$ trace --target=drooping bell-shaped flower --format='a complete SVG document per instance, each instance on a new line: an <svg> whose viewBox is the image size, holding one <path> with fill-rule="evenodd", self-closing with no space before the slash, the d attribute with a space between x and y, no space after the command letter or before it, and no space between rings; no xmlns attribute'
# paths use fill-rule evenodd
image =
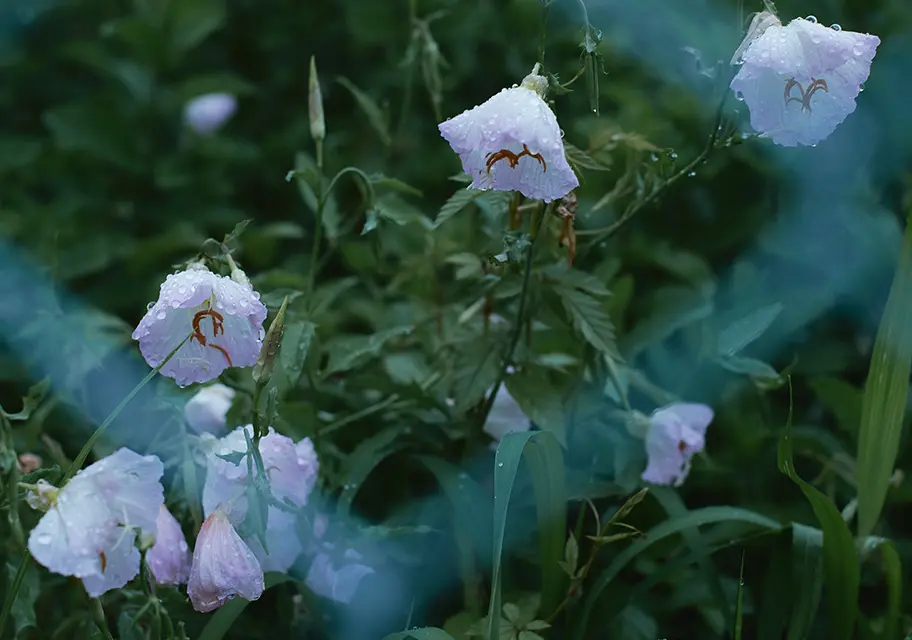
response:
<svg viewBox="0 0 912 640"><path fill-rule="evenodd" d="M224 510L216 509L204 521L196 540L188 584L188 594L194 609L200 612L209 612L221 606L231 598L240 597L250 601L257 600L264 590L264 576L261 566L250 549L238 535Z"/></svg>
<svg viewBox="0 0 912 640"><path fill-rule="evenodd" d="M530 421L517 402L509 393L505 385L500 386L483 429L486 433L494 439L495 443L499 442L509 433L528 431L530 427Z"/></svg>
<svg viewBox="0 0 912 640"><path fill-rule="evenodd" d="M237 107L237 101L234 95L224 93L211 93L196 97L187 103L184 107L183 119L187 126L199 135L209 135L221 128L234 113Z"/></svg>
<svg viewBox="0 0 912 640"><path fill-rule="evenodd" d="M139 553L135 546L137 534L155 535L157 515L163 502L163 490L160 480L164 467L156 456L141 456L125 447L82 470L56 493L50 485L39 486L38 500L29 504L49 507L47 511L30 534L28 543L29 551L38 562L55 573L81 578L89 595L94 598L111 589L122 587L139 572Z"/></svg>
<svg viewBox="0 0 912 640"><path fill-rule="evenodd" d="M154 544L148 552L146 558L157 584L174 585L184 584L188 581L191 562L191 557L188 545L178 522L166 507L162 505L157 520L157 527Z"/></svg>
<svg viewBox="0 0 912 640"><path fill-rule="evenodd" d="M375 573L374 569L357 561L361 559L360 554L352 550L348 550L340 562L334 563L330 555L324 552L317 553L308 571L305 581L306 586L316 595L342 603L349 603L355 595L362 580L367 576Z"/></svg>
<svg viewBox="0 0 912 640"><path fill-rule="evenodd" d="M748 34L748 43L740 47L733 62L742 66L730 85L737 98L748 104L752 128L782 146L815 145L830 135L835 129L856 107L855 100L868 76L880 40L877 36L841 30L838 24L827 27L817 23L815 17L793 19L786 27L773 18L766 17L761 25Z"/></svg>
<svg viewBox="0 0 912 640"><path fill-rule="evenodd" d="M164 364L160 373L172 378L181 386L212 380L229 367L253 366L262 346L263 326L268 311L245 278L235 279L214 274L200 264L184 271L169 275L161 286L159 300L151 306L131 336L139 342L142 355L150 366L158 367L173 349L187 339L173 357Z"/></svg>
<svg viewBox="0 0 912 640"><path fill-rule="evenodd" d="M226 417L235 396L234 390L220 383L216 383L202 388L193 396L188 401L184 408L184 416L187 423L196 433L207 433L218 434L226 429Z"/></svg>
<svg viewBox="0 0 912 640"><path fill-rule="evenodd" d="M689 474L691 457L705 447L705 433L714 416L713 410L706 405L690 403L677 403L656 410L649 419L649 427L645 442L648 459L647 467L642 476L643 480L654 484L680 486Z"/></svg>
<svg viewBox="0 0 912 640"><path fill-rule="evenodd" d="M537 68L518 86L504 89L482 104L439 124L439 131L460 157L464 171L473 178L471 188L518 191L527 197L548 202L561 198L580 184L566 158L561 131L555 115L543 98L548 87L547 78L537 75Z"/></svg>
<svg viewBox="0 0 912 640"><path fill-rule="evenodd" d="M270 427L267 434L260 439L259 449L269 481L271 491L277 500L304 507L316 483L319 467L317 456L310 438L304 438L296 444L289 438L276 432ZM245 492L248 482L248 470L246 458L238 464L224 458L248 451L244 430L252 437L252 424L236 429L213 444L207 458L207 474L203 492L203 509L208 515L221 506L231 505L229 516L233 523L240 524L245 518L248 506ZM291 566L303 548L295 532L293 515L274 506L268 508L266 537L269 554L265 552L258 541L250 539L248 543L267 570L284 572Z"/></svg>

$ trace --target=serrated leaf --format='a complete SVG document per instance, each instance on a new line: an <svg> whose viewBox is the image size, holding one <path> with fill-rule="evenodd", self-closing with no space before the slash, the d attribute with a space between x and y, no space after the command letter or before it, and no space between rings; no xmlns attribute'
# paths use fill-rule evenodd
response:
<svg viewBox="0 0 912 640"><path fill-rule="evenodd" d="M732 356L738 353L765 333L785 307L777 302L754 311L731 324L719 334L717 342L717 353L721 356Z"/></svg>
<svg viewBox="0 0 912 640"><path fill-rule="evenodd" d="M615 359L619 359L616 348L613 324L609 316L603 307L600 301L587 294L576 289L565 287L556 287L555 290L561 298L564 308L569 316L575 329L580 332L585 340L597 350Z"/></svg>
<svg viewBox="0 0 912 640"><path fill-rule="evenodd" d="M579 558L579 547L575 536L571 533L567 539L564 554L564 563L563 567L571 578L575 576Z"/></svg>
<svg viewBox="0 0 912 640"><path fill-rule="evenodd" d="M326 348L329 358L327 366L321 375L326 376L336 373L350 370L370 359L378 356L387 342L395 338L410 334L414 328L410 325L384 330L369 336L343 336L335 338L326 344Z"/></svg>
<svg viewBox="0 0 912 640"><path fill-rule="evenodd" d="M457 353L454 364L452 393L454 402L454 412L463 413L472 407L485 397L486 392L496 383L501 371L501 353L498 345L488 340L480 339L461 346Z"/></svg>
<svg viewBox="0 0 912 640"><path fill-rule="evenodd" d="M571 144L565 141L564 144L565 153L568 161L574 169L585 169L595 171L611 171L611 164L594 158L586 152Z"/></svg>
<svg viewBox="0 0 912 640"><path fill-rule="evenodd" d="M385 146L389 146L392 142L392 138L389 130L387 117L374 100L346 78L340 76L335 79L350 92Z"/></svg>
<svg viewBox="0 0 912 640"><path fill-rule="evenodd" d="M438 227L467 207L472 202L486 192L481 190L471 189L462 189L451 196L439 211L434 222L434 228Z"/></svg>

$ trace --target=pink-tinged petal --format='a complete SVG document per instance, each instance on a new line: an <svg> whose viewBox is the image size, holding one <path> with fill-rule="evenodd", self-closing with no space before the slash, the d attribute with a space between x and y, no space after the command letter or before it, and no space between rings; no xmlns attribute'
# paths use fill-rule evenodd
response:
<svg viewBox="0 0 912 640"><path fill-rule="evenodd" d="M226 427L226 417L235 396L234 390L220 383L215 383L199 390L187 403L184 408L184 416L187 423L196 433L210 433L217 434L223 432Z"/></svg>
<svg viewBox="0 0 912 640"><path fill-rule="evenodd" d="M693 404L673 404L658 410L650 417L650 427L646 439L646 450L648 458L647 468L642 475L643 480L654 484L679 486L688 476L691 457L705 447L705 431L712 418L712 410L703 405Z"/></svg>
<svg viewBox="0 0 912 640"><path fill-rule="evenodd" d="M529 79L538 76L531 76L524 81L524 85L502 90L484 103L438 125L441 134L460 157L464 171L473 178L471 188L518 191L527 197L548 202L561 198L579 185L578 179L566 159L561 131L554 113L536 90L526 86Z"/></svg>
<svg viewBox="0 0 912 640"><path fill-rule="evenodd" d="M156 367L184 340L191 336L161 369L163 375L173 378L178 385L182 386L214 379L230 366L240 367L253 366L262 345L262 326L267 314L265 306L260 302L258 294L247 285L241 284L227 277L216 275L204 268L192 268L185 271L170 275L162 285L158 301L150 308L133 333L133 338L139 341L141 351L149 366Z"/></svg>
<svg viewBox="0 0 912 640"><path fill-rule="evenodd" d="M250 601L259 599L264 589L264 578L262 568L251 550L238 535L222 509L216 509L203 523L196 541L188 585L188 594L194 609L200 612L208 612L220 607L231 598L240 597Z"/></svg>
<svg viewBox="0 0 912 640"><path fill-rule="evenodd" d="M314 558L305 580L307 586L314 594L343 603L349 603L353 598L362 579L367 576L375 573L373 569L365 565L357 563L348 563L336 568L328 554L320 553Z"/></svg>
<svg viewBox="0 0 912 640"><path fill-rule="evenodd" d="M160 481L163 474L163 464L157 456L142 456L126 448L121 448L112 454L96 462L79 472L64 488L63 494L84 483L90 483L105 500L118 523L138 528L145 532L154 534L160 508L163 503L163 488Z"/></svg>
<svg viewBox="0 0 912 640"><path fill-rule="evenodd" d="M201 135L210 135L223 126L236 110L237 106L237 100L233 95L225 93L210 93L195 98L185 105L183 117L186 124L197 133Z"/></svg>
<svg viewBox="0 0 912 640"><path fill-rule="evenodd" d="M842 121L856 109L855 101L868 74L880 40L876 36L832 29L804 19L795 19L786 26L771 25L748 46L741 56L742 67L731 83L731 89L750 107L751 127L782 146L815 145L829 136Z"/></svg>
<svg viewBox="0 0 912 640"><path fill-rule="evenodd" d="M90 597L98 597L110 590L122 588L139 573L140 555L138 550L135 546L136 531L131 528L122 528L115 540L108 546L104 550L101 573L87 576L82 579L85 589Z"/></svg>
<svg viewBox="0 0 912 640"><path fill-rule="evenodd" d="M157 521L157 530L154 544L147 554L146 558L157 583L161 584L176 585L186 583L189 578L191 559L189 548L179 523L163 504L160 509Z"/></svg>
<svg viewBox="0 0 912 640"><path fill-rule="evenodd" d="M503 439L508 433L528 431L531 427L529 418L525 415L520 406L510 394L505 385L502 385L498 391L483 430L497 442Z"/></svg>

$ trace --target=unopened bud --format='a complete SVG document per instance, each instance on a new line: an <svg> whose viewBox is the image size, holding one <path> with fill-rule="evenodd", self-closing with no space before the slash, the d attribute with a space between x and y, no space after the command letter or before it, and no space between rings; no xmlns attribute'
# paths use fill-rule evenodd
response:
<svg viewBox="0 0 912 640"><path fill-rule="evenodd" d="M263 345L252 373L253 381L258 385L265 385L271 377L274 370L276 360L278 356L284 332L285 315L289 298L286 296L276 316L270 326L265 337Z"/></svg>
<svg viewBox="0 0 912 640"><path fill-rule="evenodd" d="M309 119L311 135L318 144L324 140L326 132L322 96L314 57L312 56L310 60L309 77Z"/></svg>

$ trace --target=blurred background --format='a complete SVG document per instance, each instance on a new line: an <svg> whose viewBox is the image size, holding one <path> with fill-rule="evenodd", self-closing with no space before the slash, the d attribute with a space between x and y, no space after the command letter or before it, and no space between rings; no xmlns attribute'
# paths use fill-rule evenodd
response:
<svg viewBox="0 0 912 640"><path fill-rule="evenodd" d="M415 337L368 363L363 358L321 381L321 389L290 383L279 415L290 434L313 437L321 456L325 502L347 499L361 527L424 524L447 533L387 537L375 548L363 543L379 569L350 610L302 606L292 587L270 590L225 637L379 638L410 623L438 625L460 611L463 591L449 516L431 473L417 473L411 454L435 455L471 472L483 488L490 480L490 454L463 455L462 441L427 415L448 393L412 385L447 369L455 350L477 338L480 325L456 320L478 297L483 263L510 248L504 237L506 200L481 201L432 233L428 224L458 189L459 160L436 130L438 124L522 79L537 61L563 83L585 68L569 93L551 96L572 157L582 166L574 269L594 275L613 294L603 302L633 407L646 413L675 398L709 403L717 410L706 450L680 493L686 506L731 505L816 526L806 501L776 466L776 445L791 405L784 375L791 374L798 469L843 508L854 496L854 458L862 391L876 332L897 260L910 199L912 7L902 0L777 2L781 20L813 14L824 24L880 35L882 42L856 111L817 148L782 149L752 134L745 104L728 99L718 141L703 163L648 203L616 234L597 233L705 149L730 77L729 59L755 6L746 1L674 0L308 0L2 0L0 15L0 403L11 409L46 375L59 396L17 433L16 448L62 462L73 456L92 429L147 371L129 337L166 275L247 219L234 254L274 312L286 291L305 289L314 227L314 195L306 180L285 180L289 170L314 171L308 114L308 69L312 55L319 71L326 116L325 175L352 165L377 178L378 207L365 212L366 192L358 180L343 180L326 210L323 229L329 247L320 277L319 353L332 359L332 342L405 325L419 326ZM771 574L777 541L722 547L714 567L683 562L659 572L680 549L662 545L632 565L602 593L585 638L723 638L734 593L744 547L748 626L757 629L781 581ZM622 405L614 386L584 379L572 361L542 363L558 397L577 391L585 409L565 418L569 494L613 504L637 488L645 457L611 413ZM170 427L187 395L163 381L149 388L112 428L112 440L165 452L177 450ZM561 333L537 332L536 353L588 358L544 289L532 297L535 320ZM66 621L82 600L49 597L66 582L43 572L38 637L66 637ZM907 566L912 555L909 486L901 484L891 491L880 534L893 538ZM535 506L518 492L512 548L519 558L511 588L518 593L535 589L527 564ZM237 101L223 124L213 131L194 130L184 110L191 100L210 93L231 94ZM879 573L863 580L862 607L876 632L885 597ZM340 420L408 387L414 397L327 431ZM175 615L198 632L206 623L174 593ZM635 514L643 529L665 517L661 507L650 503ZM554 264L568 258L554 231L544 241ZM512 319L516 291L497 298L496 312ZM760 332L746 342L736 329L746 318ZM820 614L809 637L825 637L826 615ZM628 600L621 597L649 576L659 577ZM909 469L909 446L904 438L898 468ZM193 501L177 479L173 497ZM447 337L425 327L437 318ZM354 476L365 491L345 491Z"/></svg>

